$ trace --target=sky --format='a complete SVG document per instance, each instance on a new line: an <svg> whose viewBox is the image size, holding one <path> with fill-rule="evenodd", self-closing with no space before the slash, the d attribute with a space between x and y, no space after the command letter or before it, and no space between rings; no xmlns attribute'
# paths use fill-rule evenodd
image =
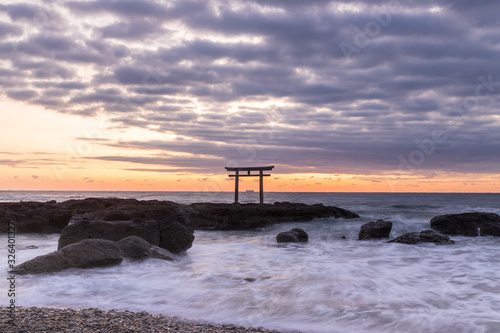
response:
<svg viewBox="0 0 500 333"><path fill-rule="evenodd" d="M223 167L275 165L271 177L265 178L266 191L362 192L500 192L500 2L496 0L397 0L379 1L273 0L183 0L7 1L0 3L0 190L233 191L234 182ZM240 190L258 190L258 178L242 179Z"/></svg>

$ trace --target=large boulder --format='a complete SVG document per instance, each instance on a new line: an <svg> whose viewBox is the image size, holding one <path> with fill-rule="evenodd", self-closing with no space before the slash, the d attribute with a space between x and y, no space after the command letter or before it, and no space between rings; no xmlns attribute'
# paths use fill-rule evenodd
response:
<svg viewBox="0 0 500 333"><path fill-rule="evenodd" d="M116 242L129 236L137 236L145 240L151 244L158 245L160 240L160 227L158 221L146 221L143 223L137 223L130 221L89 221L83 219L70 224L62 230L58 243L58 250L70 244L75 243L84 239L106 239Z"/></svg>
<svg viewBox="0 0 500 333"><path fill-rule="evenodd" d="M58 244L58 248L77 242L83 239L105 239L117 242L124 238L131 236L136 236L141 238L150 244L159 246L173 253L179 253L188 250L192 245L194 239L193 230L189 229L185 226L177 222L173 222L150 220L141 222L129 221L90 221L82 219L70 224L64 228L60 236Z"/></svg>
<svg viewBox="0 0 500 333"><path fill-rule="evenodd" d="M431 224L431 228L445 234L454 235L473 236L479 236L479 231L481 236L500 236L500 216L493 213L487 213L473 212L471 213L453 214L437 216L431 219L430 224Z"/></svg>
<svg viewBox="0 0 500 333"><path fill-rule="evenodd" d="M359 233L359 240L369 239L373 239L388 238L392 228L392 222L388 221L380 220L375 221L377 222L370 222L362 226Z"/></svg>
<svg viewBox="0 0 500 333"><path fill-rule="evenodd" d="M11 272L19 275L45 273L54 272L73 267L82 268L100 267L105 266L117 265L121 263L124 257L123 253L119 246L114 242L108 240L96 239L87 239L67 246L57 251L45 255L39 256L31 260L25 262L15 267Z"/></svg>
<svg viewBox="0 0 500 333"><path fill-rule="evenodd" d="M136 236L129 236L117 242L118 245L123 252L126 258L136 259L135 260L147 258L156 258L166 260L174 260L175 256L167 250L154 245L149 244L148 242L141 238Z"/></svg>
<svg viewBox="0 0 500 333"><path fill-rule="evenodd" d="M276 236L276 239L278 243L289 242L308 242L308 235L303 229L299 228L294 228L289 231L280 233Z"/></svg>
<svg viewBox="0 0 500 333"><path fill-rule="evenodd" d="M455 242L449 239L447 236L441 235L431 230L424 230L419 233L417 232L413 232L407 233L394 239L387 242L388 243L398 243L409 244L430 243L434 243L440 245L450 244L454 244Z"/></svg>

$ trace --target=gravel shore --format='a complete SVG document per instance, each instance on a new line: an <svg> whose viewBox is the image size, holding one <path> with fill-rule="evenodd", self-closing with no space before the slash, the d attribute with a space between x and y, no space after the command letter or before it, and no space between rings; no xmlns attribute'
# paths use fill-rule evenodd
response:
<svg viewBox="0 0 500 333"><path fill-rule="evenodd" d="M42 307L18 307L15 312L16 316L15 322L16 326L7 323L9 311L7 307L0 307L2 321L0 325L0 332L30 333L35 332L56 332L95 333L100 332L104 333L117 332L197 332L201 333L210 332L255 332L280 333L277 331L267 330L259 328L247 328L239 326L199 323L175 317L169 317L161 315L152 315L145 312L136 312L112 310L108 311L93 308L80 310Z"/></svg>

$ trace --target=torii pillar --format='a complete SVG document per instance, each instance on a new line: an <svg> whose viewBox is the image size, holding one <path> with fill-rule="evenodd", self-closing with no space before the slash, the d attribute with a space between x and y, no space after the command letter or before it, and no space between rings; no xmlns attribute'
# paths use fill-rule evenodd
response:
<svg viewBox="0 0 500 333"><path fill-rule="evenodd" d="M235 177L235 203L238 203L239 183L239 177L259 177L260 183L260 203L263 204L263 177L270 176L272 175L268 174L264 174L264 171L268 171L272 170L275 166L265 166L261 167L224 167L228 171L233 171L236 173L228 176L231 177ZM251 171L258 171L258 174L252 174ZM247 174L240 174L240 171L247 172Z"/></svg>

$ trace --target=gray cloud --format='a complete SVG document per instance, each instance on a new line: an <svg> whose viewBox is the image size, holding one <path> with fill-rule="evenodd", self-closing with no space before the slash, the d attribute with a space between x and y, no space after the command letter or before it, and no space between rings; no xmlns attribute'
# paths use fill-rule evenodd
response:
<svg viewBox="0 0 500 333"><path fill-rule="evenodd" d="M145 128L177 137L169 141L140 141L100 142L105 145L191 154L192 158L146 156L142 158L103 156L96 158L113 162L130 162L140 165L133 170L183 168L217 170L226 163L250 164L265 163L275 164L290 172L297 171L377 173L399 169L401 158L413 162L413 170L467 172L496 172L500 142L498 137L500 77L498 1L401 1L396 9L381 1L357 1L358 11L338 10L344 1L255 0L243 2L187 0L170 2L99 0L73 2L0 5L8 20L0 23L0 55L6 60L0 69L0 84L8 98L40 105L55 111L86 116L100 113L122 128ZM428 142L436 131L445 132L446 140L435 143L429 155L415 142ZM351 48L346 57L345 44ZM423 154L422 162L415 159Z"/></svg>

